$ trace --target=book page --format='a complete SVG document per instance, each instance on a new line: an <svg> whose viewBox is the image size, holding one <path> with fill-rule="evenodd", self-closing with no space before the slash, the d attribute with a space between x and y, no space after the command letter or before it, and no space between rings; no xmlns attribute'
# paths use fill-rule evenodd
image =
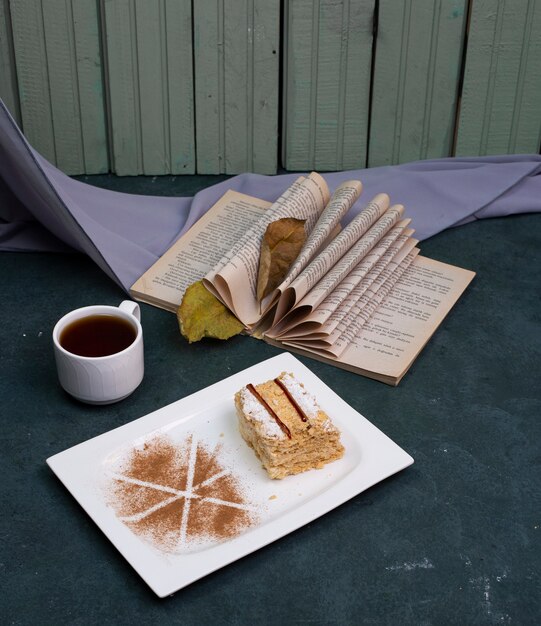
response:
<svg viewBox="0 0 541 626"><path fill-rule="evenodd" d="M336 226L340 223L341 219L346 215L360 195L362 191L362 183L359 181L351 180L343 183L335 190L330 201L324 209L296 259L279 289L282 290L294 280L327 240Z"/></svg>
<svg viewBox="0 0 541 626"><path fill-rule="evenodd" d="M378 251L377 255L369 254L351 274L354 278L353 287L342 301L336 306L325 305L325 301L314 312L316 319L320 319L325 323L322 327L322 331L330 332L344 317L348 311L370 286L387 268L392 267L391 263L399 264L417 244L418 240L412 238L413 229L407 229L394 240L382 254ZM326 309L320 311L324 304ZM396 227L391 232L395 231Z"/></svg>
<svg viewBox="0 0 541 626"><path fill-rule="evenodd" d="M383 216L363 235L356 242L346 253L333 264L332 260L335 253L332 242L328 248L322 252L292 284L278 304L275 322L276 330L280 332L290 324L291 318L304 316L315 309L340 283L353 269L399 221L404 209L402 205L395 205L386 211ZM294 293L295 303L287 312L283 308L288 302L288 293L291 289ZM315 283L315 279L321 274L320 279ZM322 272L327 266L330 271ZM341 238L341 232L336 239Z"/></svg>
<svg viewBox="0 0 541 626"><path fill-rule="evenodd" d="M364 325L390 292L420 251L414 248L398 265L392 261L377 277L368 288L358 299L346 317L328 337L312 341L307 337L297 341L302 341L302 345L320 351L325 355L335 358L339 358L345 350L353 341Z"/></svg>
<svg viewBox="0 0 541 626"><path fill-rule="evenodd" d="M378 194L330 243L281 293L276 309L274 324L278 323L310 290L369 230L385 214L389 206L389 196L385 194Z"/></svg>
<svg viewBox="0 0 541 626"><path fill-rule="evenodd" d="M306 228L311 231L329 200L329 192L325 180L314 171L308 178L300 178L271 206L264 216L253 225L238 242L231 252L226 254L218 266L205 275L205 284L209 290L222 300L245 326L250 327L257 323L261 317L260 306L256 298L256 288L261 240L269 223L284 217L294 217L306 220Z"/></svg>
<svg viewBox="0 0 541 626"><path fill-rule="evenodd" d="M255 222L259 220L271 203L234 191L229 191L216 203L182 236L170 247L168 251L139 278L129 291L135 299L142 300L172 311L176 311L188 286L204 277L207 273Z"/></svg>
<svg viewBox="0 0 541 626"><path fill-rule="evenodd" d="M419 249L414 247L398 265L394 260L379 273L365 291L351 310L330 335L328 339L332 346L330 349L335 357L339 357L355 339L364 325L392 290L419 253Z"/></svg>
<svg viewBox="0 0 541 626"><path fill-rule="evenodd" d="M419 255L408 269L352 342L338 359L325 359L347 369L358 371L392 384L397 384L445 317L474 277L474 272L436 261ZM312 352L309 348L304 348L304 353L308 354Z"/></svg>
<svg viewBox="0 0 541 626"><path fill-rule="evenodd" d="M377 288L396 270L413 250L419 241L410 237L403 244L398 250L393 248L389 250L389 256L385 255L363 279L353 291L344 306L339 308L331 315L326 324L322 326L321 330L322 334L331 337L331 344L334 340L334 334L338 327L346 328L351 319L351 315L355 316L356 307L361 299L366 295L371 296L373 287Z"/></svg>
<svg viewBox="0 0 541 626"><path fill-rule="evenodd" d="M310 313L290 325L279 335L272 335L284 339L302 338L308 335L317 339L330 335L339 323L345 317L376 278L394 260L398 265L417 244L418 240L412 238L413 229L404 228L410 220L404 220L396 226L380 242L346 277L324 300L321 304Z"/></svg>

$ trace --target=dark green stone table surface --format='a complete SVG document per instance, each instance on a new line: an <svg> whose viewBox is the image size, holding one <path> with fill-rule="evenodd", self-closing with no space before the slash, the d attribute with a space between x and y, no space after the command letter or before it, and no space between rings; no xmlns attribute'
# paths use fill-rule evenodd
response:
<svg viewBox="0 0 541 626"><path fill-rule="evenodd" d="M0 253L0 274L2 283L0 339L2 426L1 430L0 615L1 624L390 624L541 624L541 521L540 472L541 401L540 360L541 214L477 222L439 235L420 245L425 255L477 271L477 277L396 389L309 359L302 359L321 379L414 457L414 465L284 538L196 582L166 599L158 599L103 535L45 464L47 457L150 412L278 353L276 349L248 337L189 345L179 335L174 315L146 305L141 306L146 349L146 376L141 386L125 402L105 407L86 406L69 398L57 384L51 341L52 326L66 311L92 303L119 303L126 295L88 259L78 255ZM124 182L106 178L91 182L149 193L190 194L208 181L173 189L173 180L133 179Z"/></svg>

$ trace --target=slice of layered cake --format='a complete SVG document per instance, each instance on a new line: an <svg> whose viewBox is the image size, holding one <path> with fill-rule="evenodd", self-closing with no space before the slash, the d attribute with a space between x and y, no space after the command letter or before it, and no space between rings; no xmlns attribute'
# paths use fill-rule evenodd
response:
<svg viewBox="0 0 541 626"><path fill-rule="evenodd" d="M248 384L235 394L235 402L238 415L240 432L245 441L252 447L270 477L278 479L308 470L322 468L325 464L343 457L344 449L340 441L340 432L332 423L329 417L318 405L315 399L291 373L282 372L276 379L256 385Z"/></svg>

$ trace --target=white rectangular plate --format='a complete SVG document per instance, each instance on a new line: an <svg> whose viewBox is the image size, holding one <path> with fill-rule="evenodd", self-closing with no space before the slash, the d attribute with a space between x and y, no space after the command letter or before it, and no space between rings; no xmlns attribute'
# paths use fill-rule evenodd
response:
<svg viewBox="0 0 541 626"><path fill-rule="evenodd" d="M47 463L79 503L127 560L158 596L164 597L229 563L264 546L322 515L384 479L413 463L413 458L345 402L291 354L285 353L258 364L185 398L118 428L73 447L48 459ZM248 383L256 384L277 377L283 371L292 372L316 398L319 404L341 431L345 454L343 458L316 470L278 480L270 480L252 451L239 435L233 397L236 391ZM196 517L203 507L235 507L207 485L218 485L228 471L246 489L248 506L257 513L257 521L234 537L193 542L199 523ZM122 474L126 459L131 454L145 454L157 437L164 437L187 452L186 474L185 491L174 485L161 486ZM141 533L138 524L169 513L178 515L179 539L174 548L161 546ZM111 498L110 485L128 484L154 498L136 509L120 511ZM220 450L222 465L214 468L214 476L207 477L198 471L198 445L203 450ZM197 494L197 488L207 484L206 498ZM188 491L187 484L196 485Z"/></svg>

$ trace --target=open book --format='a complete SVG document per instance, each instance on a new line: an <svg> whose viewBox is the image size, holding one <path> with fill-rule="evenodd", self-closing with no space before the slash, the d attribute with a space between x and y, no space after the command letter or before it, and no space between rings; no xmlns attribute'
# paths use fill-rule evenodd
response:
<svg viewBox="0 0 541 626"><path fill-rule="evenodd" d="M243 324L247 333L280 347L395 385L400 381L426 343L473 278L475 273L421 256L402 205L391 205L389 197L383 193L376 195L343 229L339 226L361 194L362 183L351 180L340 185L331 197L326 181L315 172L306 177L300 176L274 204L230 190L131 287L133 298L176 312L187 286L204 278L204 284ZM306 241L282 283L261 301L256 296L261 241L269 224L285 216L305 220Z"/></svg>

